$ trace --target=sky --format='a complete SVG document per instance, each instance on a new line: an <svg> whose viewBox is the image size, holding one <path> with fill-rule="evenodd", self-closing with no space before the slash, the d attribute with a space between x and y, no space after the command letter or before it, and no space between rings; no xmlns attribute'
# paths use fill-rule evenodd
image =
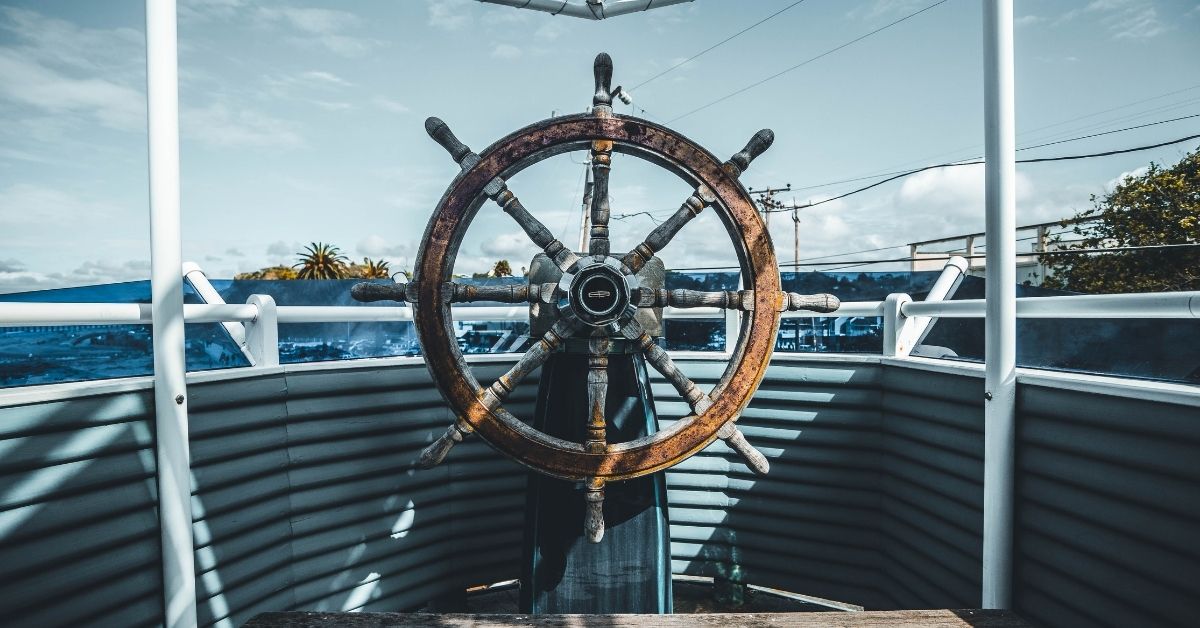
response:
<svg viewBox="0 0 1200 628"><path fill-rule="evenodd" d="M593 56L607 50L615 62L614 83L632 88L633 106L618 104L615 111L664 123L725 158L760 128L772 128L777 141L741 178L751 188L793 186L783 202L824 200L874 180L826 183L982 155L983 146L981 17L979 0L951 0L827 55L819 55L937 2L933 0L705 0L593 22L465 0L316 1L179 0L183 254L214 278L294 261L303 244L318 241L336 244L350 259L385 258L394 270L410 269L425 224L457 168L422 128L426 116L438 115L476 152L518 128L553 115L581 112L591 104ZM0 1L0 293L149 278L143 3L135 0ZM1200 4L1194 0L1016 0L1017 147L1200 114ZM803 260L983 230L983 167L932 170L800 212L800 256ZM1090 199L1151 162L1174 164L1199 141L1134 154L1018 167L1018 225L1057 220L1090 207ZM613 216L649 212L613 221L614 251L633 246L692 191L674 176L634 157L617 155L612 162ZM553 157L513 177L510 186L532 212L567 243L578 242L585 153ZM489 203L472 225L459 253L457 272L478 272L505 258L518 270L537 252L513 221ZM669 269L731 264L734 251L712 211L705 211L661 253ZM1200 117L1023 151L1019 157L1071 155L1158 143L1200 132ZM791 215L775 214L770 225L780 261L795 258ZM782 9L780 14L677 68L655 76ZM839 258L905 256L906 247Z"/></svg>

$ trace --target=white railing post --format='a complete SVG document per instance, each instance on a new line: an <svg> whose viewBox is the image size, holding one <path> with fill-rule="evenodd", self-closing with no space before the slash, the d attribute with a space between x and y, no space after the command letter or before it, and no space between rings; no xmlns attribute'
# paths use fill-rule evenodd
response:
<svg viewBox="0 0 1200 628"><path fill-rule="evenodd" d="M247 346L253 356L253 365L258 366L279 366L278 323L278 311L274 299L269 295L253 294L247 299L247 303L256 306L258 311L256 317L250 322L245 325Z"/></svg>
<svg viewBox="0 0 1200 628"><path fill-rule="evenodd" d="M913 324L913 319L905 315L902 310L904 304L912 302L912 298L908 294L898 293L888 294L884 302L883 321L883 355L887 357L903 357L909 354L911 347L904 345L904 339L911 335L910 329Z"/></svg>
<svg viewBox="0 0 1200 628"><path fill-rule="evenodd" d="M225 304L224 300L212 285L199 265L193 262L185 262L182 268L184 277L206 304ZM220 323L233 341L249 362L251 366L255 365L254 357L247 345L245 326L239 322L224 321Z"/></svg>
<svg viewBox="0 0 1200 628"><path fill-rule="evenodd" d="M1015 94L1013 16L1013 0L985 0L983 8L985 171L985 201L986 285L983 500L982 607L989 609L1009 609L1012 602L1016 381L1016 345Z"/></svg>
<svg viewBox="0 0 1200 628"><path fill-rule="evenodd" d="M952 256L945 264L941 273L929 291L923 302L927 303L944 301L957 284L970 265L962 256ZM903 347L897 355L908 356L926 334L933 322L934 318L925 316L915 316L910 318L897 342L897 347ZM903 316L908 316L906 312L901 312Z"/></svg>
<svg viewBox="0 0 1200 628"><path fill-rule="evenodd" d="M176 4L174 0L146 0L147 90L153 356L154 372L155 434L156 471L162 560L164 625L168 628L191 628L197 625L191 497L191 482L186 385L185 335L181 264L181 242Z"/></svg>

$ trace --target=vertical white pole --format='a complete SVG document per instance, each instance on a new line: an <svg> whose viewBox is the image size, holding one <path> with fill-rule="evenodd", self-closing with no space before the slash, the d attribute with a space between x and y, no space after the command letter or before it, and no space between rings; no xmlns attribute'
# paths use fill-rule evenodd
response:
<svg viewBox="0 0 1200 628"><path fill-rule="evenodd" d="M170 628L189 628L197 625L192 526L191 483L185 367L180 207L176 0L146 0L146 16L151 262L157 480L163 576L164 625Z"/></svg>
<svg viewBox="0 0 1200 628"><path fill-rule="evenodd" d="M1016 351L1015 134L1013 0L986 0L983 4L983 25L985 126L986 266L984 492L982 607L992 609L1011 608L1013 557L1015 414L1016 380L1015 355Z"/></svg>

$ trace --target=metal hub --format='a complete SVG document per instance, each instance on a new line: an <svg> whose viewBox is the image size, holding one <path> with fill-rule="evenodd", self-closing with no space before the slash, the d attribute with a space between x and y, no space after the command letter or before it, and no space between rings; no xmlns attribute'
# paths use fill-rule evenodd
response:
<svg viewBox="0 0 1200 628"><path fill-rule="evenodd" d="M558 304L559 313L564 317L594 328L606 327L613 333L617 332L635 316L638 308L632 297L638 287L638 279L618 258L608 256L603 258L591 257L581 258L565 271L559 283L560 298Z"/></svg>

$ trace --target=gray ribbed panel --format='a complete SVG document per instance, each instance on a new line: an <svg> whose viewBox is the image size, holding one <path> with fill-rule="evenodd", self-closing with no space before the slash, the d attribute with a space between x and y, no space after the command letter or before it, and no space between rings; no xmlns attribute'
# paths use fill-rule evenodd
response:
<svg viewBox="0 0 1200 628"><path fill-rule="evenodd" d="M0 614L5 625L36 626L91 625L152 626L160 621L161 580L158 527L154 506L154 460L151 435L153 406L148 393L126 393L31 405L0 408Z"/></svg>
<svg viewBox="0 0 1200 628"><path fill-rule="evenodd" d="M435 471L414 471L410 462L451 420L423 365L382 362L290 367L280 372L190 386L199 608L202 624L237 625L259 611L295 609L406 609L462 587L518 577L525 471L475 440L464 443ZM982 486L982 378L887 364L865 356L862 360L777 358L740 424L750 440L772 460L771 476L758 479L720 442L668 473L675 572L723 577L881 608L968 607L979 604ZM1041 625L1181 626L1194 616L1200 593L1200 455L1200 408L1021 384L1019 396L1016 610ZM149 391L143 390L0 408L0 614L13 625L157 625L159 617L160 580ZM678 358L683 370L704 385L714 383L725 363L714 359ZM657 377L651 382L665 423L687 411L672 388ZM534 377L507 404L520 418L533 415ZM475 364L480 381L488 382L509 365Z"/></svg>
<svg viewBox="0 0 1200 628"><path fill-rule="evenodd" d="M1200 604L1200 408L1025 385L1018 392L1016 583L1014 594L1016 609L1027 617L1051 626L1195 626Z"/></svg>
<svg viewBox="0 0 1200 628"><path fill-rule="evenodd" d="M853 362L778 360L771 365L755 399L738 422L748 439L770 459L771 471L767 478L755 476L720 440L668 473L668 479L674 572L728 578L872 606L880 605L876 567L879 561L878 490L880 366ZM673 388L657 377L652 383L657 407L666 424L688 411ZM713 385L725 367L725 362L679 360L682 369L705 387Z"/></svg>
<svg viewBox="0 0 1200 628"><path fill-rule="evenodd" d="M974 608L980 605L982 533L983 418L981 378L888 366L883 373L882 434L885 453L879 460L882 476L879 524L882 541L881 576L886 583L887 606L898 608Z"/></svg>

